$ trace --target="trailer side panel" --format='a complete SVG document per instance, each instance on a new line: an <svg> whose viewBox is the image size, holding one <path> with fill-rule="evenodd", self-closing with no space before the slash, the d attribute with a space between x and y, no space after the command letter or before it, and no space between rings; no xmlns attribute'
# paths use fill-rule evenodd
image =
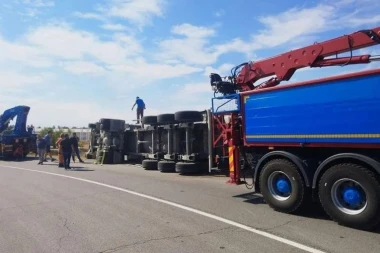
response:
<svg viewBox="0 0 380 253"><path fill-rule="evenodd" d="M263 92L253 92L242 99L242 106L246 143L250 144L267 142L272 143L304 143L369 144L380 143L380 72L364 76L353 76L348 78L316 83L312 85L296 86L286 89L273 89Z"/></svg>

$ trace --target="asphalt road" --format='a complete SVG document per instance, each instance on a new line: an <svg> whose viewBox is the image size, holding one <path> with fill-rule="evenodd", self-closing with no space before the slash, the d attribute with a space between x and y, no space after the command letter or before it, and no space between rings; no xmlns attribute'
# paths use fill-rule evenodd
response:
<svg viewBox="0 0 380 253"><path fill-rule="evenodd" d="M0 252L8 253L93 252L163 252L167 253L204 252L313 252L376 253L380 252L380 232L366 232L343 227L329 220L319 208L299 216L287 215L273 211L257 196L253 195L243 186L226 185L227 177L205 176L180 176L176 174L164 174L157 171L146 171L139 167L127 165L113 165L75 164L81 166L71 172L57 167L55 163L47 163L41 166L36 161L14 162L6 162L0 161ZM268 232L262 235L260 231Z"/></svg>

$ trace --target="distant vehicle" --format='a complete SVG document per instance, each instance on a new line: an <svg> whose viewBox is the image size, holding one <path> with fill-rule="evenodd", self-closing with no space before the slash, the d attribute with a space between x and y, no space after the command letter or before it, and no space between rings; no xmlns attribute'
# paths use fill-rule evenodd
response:
<svg viewBox="0 0 380 253"><path fill-rule="evenodd" d="M27 118L31 107L21 105L5 110L0 116L0 157L6 159L19 158L23 158L36 149L35 144L37 135L27 131L26 122L27 124ZM16 116L16 122L13 129L9 130L9 124Z"/></svg>

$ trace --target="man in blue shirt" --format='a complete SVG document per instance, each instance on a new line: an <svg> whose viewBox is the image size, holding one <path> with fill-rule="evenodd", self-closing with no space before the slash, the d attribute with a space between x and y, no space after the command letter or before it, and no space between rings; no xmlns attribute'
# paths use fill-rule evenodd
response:
<svg viewBox="0 0 380 253"><path fill-rule="evenodd" d="M144 110L146 109L145 104L143 100L137 96L136 99L136 101L132 108L132 111L137 104L137 123L138 125L140 121L140 117L142 118L144 114Z"/></svg>

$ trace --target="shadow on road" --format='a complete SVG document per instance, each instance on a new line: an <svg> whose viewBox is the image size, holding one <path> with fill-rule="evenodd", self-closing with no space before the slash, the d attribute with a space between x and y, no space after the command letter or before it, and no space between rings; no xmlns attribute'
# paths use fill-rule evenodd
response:
<svg viewBox="0 0 380 253"><path fill-rule="evenodd" d="M266 204L265 200L260 196L256 194L252 193L246 193L242 194L233 196L235 198L239 198L244 199L244 202L252 204Z"/></svg>
<svg viewBox="0 0 380 253"><path fill-rule="evenodd" d="M302 210L295 215L307 218L315 219L330 220L329 216L325 213L323 209L319 204L315 203L308 205L304 210ZM258 204L267 204L262 196L258 194L252 193L244 193L246 194L242 194L233 196L235 198L239 198L244 199L244 202L257 205Z"/></svg>
<svg viewBox="0 0 380 253"><path fill-rule="evenodd" d="M94 171L93 169L89 169L84 167L75 167L71 166L71 171L86 172Z"/></svg>
<svg viewBox="0 0 380 253"><path fill-rule="evenodd" d="M324 210L322 206L318 203L313 203L311 204L310 204L305 208L294 214L295 216L313 219L322 220L326 220L331 221L331 219ZM262 204L266 204L265 200L264 199L261 195L249 192L250 193L246 193L238 195L233 196L231 197L244 199L244 202L247 203L255 205ZM371 233L380 234L380 226L377 227L377 228L371 231L365 231Z"/></svg>
<svg viewBox="0 0 380 253"><path fill-rule="evenodd" d="M0 158L1 161L12 162L18 162L16 163L23 162L27 162L35 160L36 162L38 159L38 157L26 157L21 159L11 158Z"/></svg>

